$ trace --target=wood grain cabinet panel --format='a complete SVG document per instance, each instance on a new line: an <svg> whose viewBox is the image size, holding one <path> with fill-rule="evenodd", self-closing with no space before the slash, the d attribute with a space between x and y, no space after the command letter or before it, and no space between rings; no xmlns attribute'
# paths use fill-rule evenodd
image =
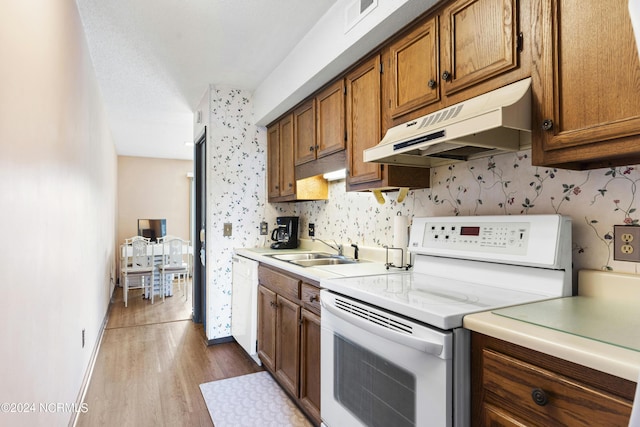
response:
<svg viewBox="0 0 640 427"><path fill-rule="evenodd" d="M280 172L281 176L280 185L280 196L290 196L295 195L296 191L295 183L296 184L294 169L294 132L293 115L289 115L280 121Z"/></svg>
<svg viewBox="0 0 640 427"><path fill-rule="evenodd" d="M317 112L316 113L316 139L317 143L316 148L317 152L316 157L321 158L345 149L346 144L345 125L345 88L343 79L339 79L321 91L316 97Z"/></svg>
<svg viewBox="0 0 640 427"><path fill-rule="evenodd" d="M267 145L268 189L268 198L270 199L280 197L280 130L279 123L276 123L268 128L267 133Z"/></svg>
<svg viewBox="0 0 640 427"><path fill-rule="evenodd" d="M388 78L390 90L389 113L394 118L420 107L440 101L439 74L439 57L438 16L433 16L394 42L389 46L389 63Z"/></svg>
<svg viewBox="0 0 640 427"><path fill-rule="evenodd" d="M377 181L382 180L382 165L374 163L365 163L363 157L363 151L378 144L381 139L381 109L380 105L381 93L380 56L376 55L362 63L346 76L347 96L347 139L348 151L347 155L348 169L347 185Z"/></svg>
<svg viewBox="0 0 640 427"><path fill-rule="evenodd" d="M300 360L300 306L278 295L277 297L276 316L276 353L275 374L282 386L294 396L298 395Z"/></svg>
<svg viewBox="0 0 640 427"><path fill-rule="evenodd" d="M566 361L473 332L472 337L472 419L476 425L519 426L590 426L594 425L627 426L630 416L635 383Z"/></svg>
<svg viewBox="0 0 640 427"><path fill-rule="evenodd" d="M539 19L534 22L535 39L533 57L534 116L532 161L534 165L554 166L575 169L584 169L640 163L640 63L628 11L626 0L589 0L578 2L567 0L533 0L533 6Z"/></svg>
<svg viewBox="0 0 640 427"><path fill-rule="evenodd" d="M315 425L320 426L320 324L319 291L318 284L304 282L282 270L260 265L258 272L259 283L258 302L258 354L264 365L288 394L295 400Z"/></svg>
<svg viewBox="0 0 640 427"><path fill-rule="evenodd" d="M319 316L303 308L301 315L301 335L300 382L300 400L302 405L316 422L320 420L320 337L321 325Z"/></svg>
<svg viewBox="0 0 640 427"><path fill-rule="evenodd" d="M316 104L315 99L310 99L304 103L294 111L295 147L295 166L312 161L316 159Z"/></svg>
<svg viewBox="0 0 640 427"><path fill-rule="evenodd" d="M276 349L276 311L275 307L276 301L276 294L272 291L261 285L258 288L258 354L265 367L271 371L275 371Z"/></svg>
<svg viewBox="0 0 640 427"><path fill-rule="evenodd" d="M443 58L441 73L441 80L443 95L450 95L458 91L475 85L518 67L518 20L516 0L462 0L453 2L443 10L441 20L441 42Z"/></svg>

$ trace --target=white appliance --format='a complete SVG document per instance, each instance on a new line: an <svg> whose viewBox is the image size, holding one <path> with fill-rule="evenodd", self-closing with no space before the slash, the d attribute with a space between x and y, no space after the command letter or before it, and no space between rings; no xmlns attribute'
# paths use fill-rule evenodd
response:
<svg viewBox="0 0 640 427"><path fill-rule="evenodd" d="M389 129L380 143L374 147L364 150L364 161L418 167L433 167L529 148L531 144L531 77L511 84Z"/></svg>
<svg viewBox="0 0 640 427"><path fill-rule="evenodd" d="M241 256L232 256L232 310L231 329L232 335L238 343L252 358L257 364L261 366L261 362L258 356L257 349L257 302L258 280L258 262Z"/></svg>
<svg viewBox="0 0 640 427"><path fill-rule="evenodd" d="M335 427L383 425L396 426L467 426L470 422L470 332L461 327L464 315L496 308L571 295L571 223L569 218L558 215L531 215L527 216L494 216L419 218L413 220L409 244L414 260L413 271L374 276L327 279L321 281L322 326L321 333L321 415L324 426Z"/></svg>

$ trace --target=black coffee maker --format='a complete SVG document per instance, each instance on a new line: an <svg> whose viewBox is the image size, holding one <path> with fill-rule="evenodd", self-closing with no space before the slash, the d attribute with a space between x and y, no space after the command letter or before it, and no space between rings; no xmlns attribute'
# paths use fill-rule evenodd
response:
<svg viewBox="0 0 640 427"><path fill-rule="evenodd" d="M271 249L294 249L298 247L298 231L299 217L294 217L289 216L285 217L276 217L277 228L272 231L271 238L275 241L271 245Z"/></svg>

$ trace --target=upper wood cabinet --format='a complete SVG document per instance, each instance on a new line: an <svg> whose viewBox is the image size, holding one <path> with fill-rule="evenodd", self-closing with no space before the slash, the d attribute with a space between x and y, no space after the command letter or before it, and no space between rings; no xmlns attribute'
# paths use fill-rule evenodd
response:
<svg viewBox="0 0 640 427"><path fill-rule="evenodd" d="M383 50L383 63L386 71L383 81L383 92L385 96L383 107L383 134L389 128L456 103L460 102L530 76L530 49L531 29L520 22L530 20L531 13L529 0L457 0L449 2L418 21L391 41Z"/></svg>
<svg viewBox="0 0 640 427"><path fill-rule="evenodd" d="M270 126L267 131L268 147L268 193L269 199L281 197L292 196L296 194L296 183L294 173L294 152L293 141L294 135L293 114L289 114L276 123Z"/></svg>
<svg viewBox="0 0 640 427"><path fill-rule="evenodd" d="M315 160L345 149L345 122L344 81L340 79L321 91L313 98L308 100L294 110L295 138L295 165L298 166Z"/></svg>
<svg viewBox="0 0 640 427"><path fill-rule="evenodd" d="M294 118L295 136L294 140L295 154L295 164L296 166L316 159L316 152L317 148L316 139L316 106L315 99L310 99L294 110L293 114Z"/></svg>
<svg viewBox="0 0 640 427"><path fill-rule="evenodd" d="M453 2L444 8L441 15L441 45L442 51L441 90L447 96L466 88L476 85L493 77L518 67L518 17L517 0L460 0Z"/></svg>
<svg viewBox="0 0 640 427"><path fill-rule="evenodd" d="M627 7L627 0L613 0L607 1L591 0L579 2L564 0L533 0L534 10L539 18L534 22L535 44L539 48L533 52L533 76L534 108L532 161L534 165L554 166L575 169L586 169L640 163L640 63Z"/></svg>
<svg viewBox="0 0 640 427"><path fill-rule="evenodd" d="M438 17L434 16L422 23L401 38L391 43L389 47L389 69L388 73L389 95L389 112L392 117L396 117L419 107L440 101L439 78L439 52Z"/></svg>
<svg viewBox="0 0 640 427"><path fill-rule="evenodd" d="M345 129L345 87L343 79L338 79L315 96L317 108L316 119L316 139L317 143L316 148L317 153L315 157L320 158L345 149L346 142Z"/></svg>
<svg viewBox="0 0 640 427"><path fill-rule="evenodd" d="M430 173L428 169L406 167L364 162L363 151L378 144L381 139L381 69L380 54L362 62L355 69L348 73L345 79L347 95L346 99L347 133L347 191L362 191L378 189L383 190L392 190L401 187L424 188L429 186Z"/></svg>
<svg viewBox="0 0 640 427"><path fill-rule="evenodd" d="M377 145L381 139L381 109L380 105L381 91L380 56L376 55L362 63L346 76L347 98L346 112L347 118L347 143L348 147L347 158L348 168L347 188L353 184L368 183L382 180L382 165L374 163L365 163L363 159L363 150Z"/></svg>

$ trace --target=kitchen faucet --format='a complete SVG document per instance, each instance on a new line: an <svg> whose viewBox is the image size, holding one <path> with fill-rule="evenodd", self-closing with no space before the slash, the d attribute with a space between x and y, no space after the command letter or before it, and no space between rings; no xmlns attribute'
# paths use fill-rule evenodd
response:
<svg viewBox="0 0 640 427"><path fill-rule="evenodd" d="M312 237L312 241L313 241L317 240L333 249L337 251L339 256L343 256L343 245L339 244L334 240L335 246L318 238L314 237Z"/></svg>

